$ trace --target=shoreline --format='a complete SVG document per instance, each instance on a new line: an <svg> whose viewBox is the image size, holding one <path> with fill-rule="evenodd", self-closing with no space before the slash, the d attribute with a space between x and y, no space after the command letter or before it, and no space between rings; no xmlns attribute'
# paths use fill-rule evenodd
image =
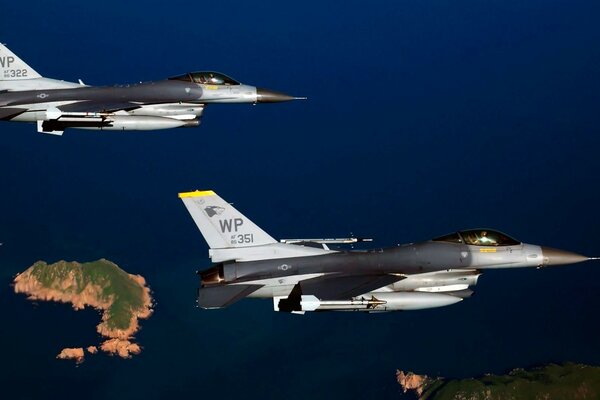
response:
<svg viewBox="0 0 600 400"><path fill-rule="evenodd" d="M60 261L52 264L48 264L42 261L37 262L23 272L16 275L13 280L13 289L16 294L26 294L29 301L49 301L70 304L75 311L91 307L101 313L101 321L96 327L96 331L105 339L97 346L87 346L88 354L95 354L99 349L108 354L128 358L141 352L142 347L133 342L134 336L141 328L139 319L149 319L153 312L153 300L150 289L147 285L144 276L126 273L115 264L105 259L101 259L91 263L84 263ZM117 299L115 295L104 296L105 288L115 282L104 282L104 287L97 283L88 282L84 279L86 264L103 263L102 268L112 268L127 275L118 275L123 279L133 282L141 289L141 306L126 311L130 313L128 328L109 327L111 308ZM56 357L60 359L73 359L78 363L83 362L85 353L83 348L72 348L66 347ZM69 271L43 284L36 273L41 270L45 273L49 271L60 269Z"/></svg>

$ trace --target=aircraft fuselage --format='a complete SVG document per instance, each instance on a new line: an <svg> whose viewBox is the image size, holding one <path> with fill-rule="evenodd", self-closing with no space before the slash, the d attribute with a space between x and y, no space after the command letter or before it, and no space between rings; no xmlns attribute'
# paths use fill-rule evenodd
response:
<svg viewBox="0 0 600 400"><path fill-rule="evenodd" d="M419 243L403 245L396 247L366 251L345 251L312 256L284 258L220 264L201 274L206 277L217 270L221 271L221 284L254 282L273 279L275 284L279 279L303 275L344 274L395 274L408 275L455 269L481 269L543 266L549 262L545 261L541 246L520 243L513 246L489 247L427 241ZM206 285L206 279L202 280Z"/></svg>
<svg viewBox="0 0 600 400"><path fill-rule="evenodd" d="M152 130L198 126L206 104L217 103L268 103L290 101L298 98L281 93L244 84L216 71L202 71L189 73L163 80L124 85L96 87L46 78L39 74L0 43L0 120L22 122L37 122L38 132L61 135L66 128L109 130Z"/></svg>
<svg viewBox="0 0 600 400"><path fill-rule="evenodd" d="M572 264L594 259L570 252L521 242L499 231L485 228L457 231L426 241L367 251L342 251L329 249L328 244L340 244L371 240L358 238L288 239L277 241L212 190L179 193L180 197L207 242L213 266L199 273L198 307L213 309L226 307L246 297L272 298L275 311L302 313L306 311L362 311L371 312L424 309L451 305L469 296L483 270L488 269L533 267Z"/></svg>

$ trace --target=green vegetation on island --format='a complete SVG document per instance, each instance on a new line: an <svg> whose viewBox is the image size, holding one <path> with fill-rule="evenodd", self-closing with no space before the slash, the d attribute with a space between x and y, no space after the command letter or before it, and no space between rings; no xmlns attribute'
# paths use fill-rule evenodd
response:
<svg viewBox="0 0 600 400"><path fill-rule="evenodd" d="M107 311L107 318L105 322L110 329L126 330L130 327L132 312L143 308L144 304L143 291L143 286L115 264L105 259L84 263L62 261L49 265L42 261L36 262L31 268L31 274L46 288L60 290L66 280L75 283L63 289L68 293L80 294L90 285L101 288L101 292L97 293L101 302L111 302Z"/></svg>
<svg viewBox="0 0 600 400"><path fill-rule="evenodd" d="M399 383L407 390L415 391L418 399L423 400L457 400L461 399L478 400L575 400L600 399L600 367L596 367L571 363L560 365L553 364L528 370L516 369L505 375L488 375L475 379L458 379L432 378L410 374L406 375L399 370L397 375ZM420 382L417 386L404 386L415 382Z"/></svg>
<svg viewBox="0 0 600 400"><path fill-rule="evenodd" d="M101 292L97 293L100 301L111 303L106 311L107 317L105 322L110 329L126 330L130 327L132 312L144 308L144 297L143 286L115 264L104 259L91 262L83 263L61 261L50 265L42 261L36 262L31 268L31 274L46 288L58 290L62 287L65 292L73 294L80 294L90 285L101 288ZM72 285L65 287L64 282L71 281Z"/></svg>
<svg viewBox="0 0 600 400"><path fill-rule="evenodd" d="M25 293L33 300L53 301L71 303L76 310L90 306L102 311L102 321L96 328L100 334L110 339L103 342L100 347L103 351L126 358L141 351L140 346L128 340L139 330L138 319L148 318L152 312L152 298L143 276L129 274L110 261L103 259L92 262L82 263L61 261L51 264L41 261L37 262L25 271L14 278L14 289L16 293ZM66 348L59 354L59 358L72 358L81 361L83 348ZM89 346L87 351L95 354L95 346Z"/></svg>

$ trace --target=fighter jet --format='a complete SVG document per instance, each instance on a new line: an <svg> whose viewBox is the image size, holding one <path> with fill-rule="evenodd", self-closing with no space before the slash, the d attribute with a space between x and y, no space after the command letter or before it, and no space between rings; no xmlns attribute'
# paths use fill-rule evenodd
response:
<svg viewBox="0 0 600 400"><path fill-rule="evenodd" d="M0 120L37 123L38 132L60 135L68 128L103 130L154 130L198 126L206 104L215 103L270 103L301 99L281 93L243 84L219 72L209 71L188 73L163 80L117 86L93 87L85 85L81 80L76 83L44 78L7 48L0 43Z"/></svg>
<svg viewBox="0 0 600 400"><path fill-rule="evenodd" d="M342 251L330 248L330 243L350 243L362 240L354 238L338 239L290 239L277 241L212 191L183 192L178 194L208 244L212 267L201 272L197 303L200 308L215 309L226 307L244 298L272 298L275 311L303 314L308 311L353 311L376 312L425 309L451 305L471 296L473 287L484 270L501 268L542 267L577 263L594 259L570 252L521 242L494 229L472 229L453 232L428 241L366 251Z"/></svg>

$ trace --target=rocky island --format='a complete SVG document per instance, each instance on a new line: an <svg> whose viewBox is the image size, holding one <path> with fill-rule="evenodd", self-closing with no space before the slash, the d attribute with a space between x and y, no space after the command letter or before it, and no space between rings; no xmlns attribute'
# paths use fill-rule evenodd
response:
<svg viewBox="0 0 600 400"><path fill-rule="evenodd" d="M101 322L97 326L97 332L107 339L99 345L101 351L127 358L142 351L140 346L132 341L134 335L139 329L138 320L149 318L152 312L152 298L143 276L129 274L108 260L102 259L92 262L84 263L60 261L53 264L39 261L23 272L17 275L14 280L14 292L27 294L29 300L55 301L71 304L76 311L88 306L92 307L102 312ZM57 355L58 359L72 359L79 363L84 360L85 352L83 348L65 348ZM99 349L92 345L84 349L90 354L95 354Z"/></svg>
<svg viewBox="0 0 600 400"><path fill-rule="evenodd" d="M567 363L562 365L551 364L529 370L521 369L516 369L505 375L486 375L477 379L456 379L432 378L425 375L417 375L411 372L406 373L398 370L396 374L397 380L405 393L410 393L412 398L423 400L530 400L575 400L600 399L600 367L596 367L578 364Z"/></svg>

